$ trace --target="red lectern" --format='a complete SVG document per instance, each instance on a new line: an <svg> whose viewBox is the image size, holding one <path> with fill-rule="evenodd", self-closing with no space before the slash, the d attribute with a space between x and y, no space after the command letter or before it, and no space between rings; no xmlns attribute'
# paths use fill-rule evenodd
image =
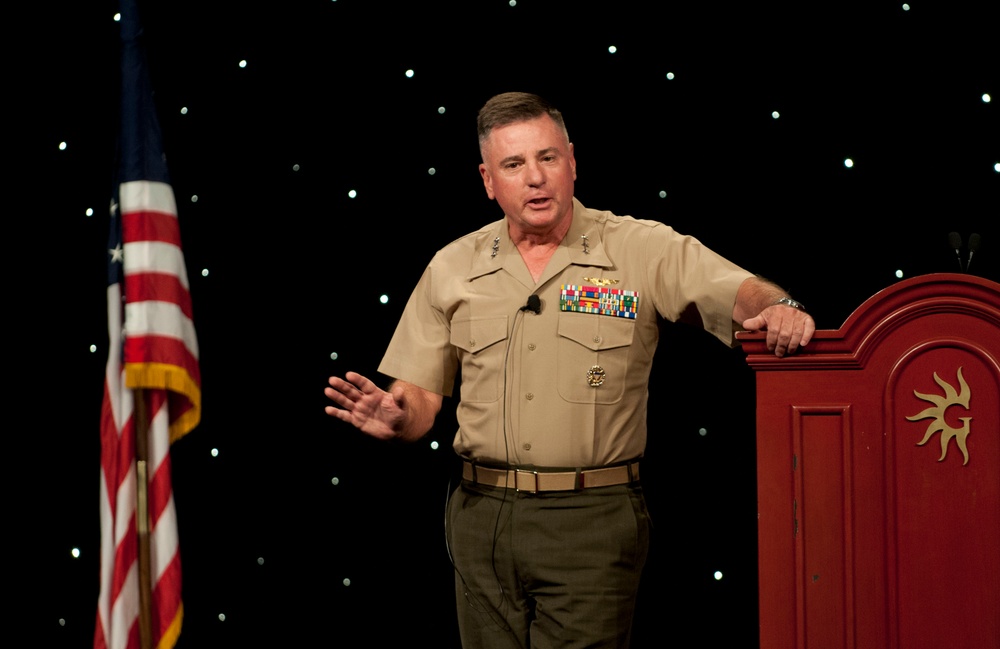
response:
<svg viewBox="0 0 1000 649"><path fill-rule="evenodd" d="M929 274L898 282L869 298L836 330L820 330L806 349L780 360L766 351L763 333L737 336L756 375L760 639L761 649L1000 649L1000 284L974 275Z"/></svg>

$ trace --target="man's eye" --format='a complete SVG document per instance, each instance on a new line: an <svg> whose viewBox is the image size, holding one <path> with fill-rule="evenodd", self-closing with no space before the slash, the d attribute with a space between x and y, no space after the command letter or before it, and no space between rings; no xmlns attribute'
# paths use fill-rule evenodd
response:
<svg viewBox="0 0 1000 649"><path fill-rule="evenodd" d="M506 169L510 169L509 170L515 169L520 166L520 163L516 162L509 162L504 165L505 170Z"/></svg>
<svg viewBox="0 0 1000 649"><path fill-rule="evenodd" d="M555 160L555 156L553 155L547 155L542 158L543 163L544 162L551 162Z"/></svg>

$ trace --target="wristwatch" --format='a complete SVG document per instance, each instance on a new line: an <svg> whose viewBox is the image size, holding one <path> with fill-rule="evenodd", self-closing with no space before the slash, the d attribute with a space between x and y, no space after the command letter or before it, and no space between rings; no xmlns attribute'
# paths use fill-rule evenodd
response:
<svg viewBox="0 0 1000 649"><path fill-rule="evenodd" d="M778 299L774 304L781 304L804 311L806 310L803 304L791 298L786 296Z"/></svg>

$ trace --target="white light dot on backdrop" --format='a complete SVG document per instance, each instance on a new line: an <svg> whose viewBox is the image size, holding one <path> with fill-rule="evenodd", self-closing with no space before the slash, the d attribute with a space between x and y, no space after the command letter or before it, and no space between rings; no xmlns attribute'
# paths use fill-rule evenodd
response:
<svg viewBox="0 0 1000 649"><path fill-rule="evenodd" d="M58 623L59 625L64 627L66 625L66 621L64 618L60 618L58 621Z"/></svg>
<svg viewBox="0 0 1000 649"><path fill-rule="evenodd" d="M516 0L509 0L509 3L508 3L510 7L515 7L517 3Z"/></svg>
<svg viewBox="0 0 1000 649"><path fill-rule="evenodd" d="M190 201L193 203L195 203L199 200L197 195L192 195Z"/></svg>
<svg viewBox="0 0 1000 649"><path fill-rule="evenodd" d="M120 22L120 17L121 17L120 13L115 13L113 17L113 20L116 22Z"/></svg>
<svg viewBox="0 0 1000 649"><path fill-rule="evenodd" d="M994 171L1000 173L1000 162L994 164Z"/></svg>
<svg viewBox="0 0 1000 649"><path fill-rule="evenodd" d="M64 141L63 141L59 143L58 148L59 150L63 151L67 149L68 145L68 143Z"/></svg>
<svg viewBox="0 0 1000 649"><path fill-rule="evenodd" d="M854 164L853 160L849 158L846 158L843 163L846 168L851 168L855 165Z"/></svg>
<svg viewBox="0 0 1000 649"><path fill-rule="evenodd" d="M771 114L771 115L773 119L777 119L780 117L780 113L777 111L773 111Z"/></svg>
<svg viewBox="0 0 1000 649"><path fill-rule="evenodd" d="M712 574L717 581L721 581L723 575L721 571L716 571Z"/></svg>
<svg viewBox="0 0 1000 649"><path fill-rule="evenodd" d="M71 556L74 558L80 558L81 552L79 548L72 548L71 551Z"/></svg>
<svg viewBox="0 0 1000 649"><path fill-rule="evenodd" d="M380 303L383 304L387 304L389 300L388 296L386 294L382 294L379 299Z"/></svg>
<svg viewBox="0 0 1000 649"><path fill-rule="evenodd" d="M665 198L667 197L667 193L665 190L661 190L658 195L659 195L660 198Z"/></svg>
<svg viewBox="0 0 1000 649"><path fill-rule="evenodd" d="M898 268L895 272L895 277L898 279L902 279L904 274L902 270Z"/></svg>
<svg viewBox="0 0 1000 649"><path fill-rule="evenodd" d="M298 164L293 164L292 169L292 170L296 172L300 170L300 165Z"/></svg>
<svg viewBox="0 0 1000 649"><path fill-rule="evenodd" d="M333 477L331 480L331 484L335 486L338 486L340 481L338 477Z"/></svg>
<svg viewBox="0 0 1000 649"><path fill-rule="evenodd" d="M444 106L439 106L441 107L438 107L437 111L439 114L443 114L447 111L446 110Z"/></svg>
<svg viewBox="0 0 1000 649"><path fill-rule="evenodd" d="M612 45L608 48L609 53L613 54L617 52L617 50L616 46Z"/></svg>
<svg viewBox="0 0 1000 649"><path fill-rule="evenodd" d="M218 619L222 622L226 621L226 617L224 613L219 613L218 615Z"/></svg>
<svg viewBox="0 0 1000 649"><path fill-rule="evenodd" d="M257 560L258 565L263 565L264 563L264 558L262 557L258 557Z"/></svg>
<svg viewBox="0 0 1000 649"><path fill-rule="evenodd" d="M351 584L351 580L348 578L344 578L342 582L345 587L349 587Z"/></svg>
<svg viewBox="0 0 1000 649"><path fill-rule="evenodd" d="M85 212L85 214L88 218L89 217L93 216L94 212L93 208L87 208Z"/></svg>
<svg viewBox="0 0 1000 649"><path fill-rule="evenodd" d="M239 67L242 68L246 68L247 64L247 61L244 59L239 62Z"/></svg>
<svg viewBox="0 0 1000 649"><path fill-rule="evenodd" d="M436 173L436 169L432 167L428 169L428 174L431 175L435 175Z"/></svg>
<svg viewBox="0 0 1000 649"><path fill-rule="evenodd" d="M331 360L336 360L339 358L339 354L336 352L332 352L330 355Z"/></svg>
<svg viewBox="0 0 1000 649"><path fill-rule="evenodd" d="M676 77L675 76L673 72L669 72L665 75L668 80L672 80Z"/></svg>
<svg viewBox="0 0 1000 649"><path fill-rule="evenodd" d="M902 7L903 11L909 11L910 7L909 4L905 3L901 5L903 6Z"/></svg>
<svg viewBox="0 0 1000 649"><path fill-rule="evenodd" d="M353 189L348 192L348 196L353 199L354 198L356 198L357 194L356 190L353 190Z"/></svg>
<svg viewBox="0 0 1000 649"><path fill-rule="evenodd" d="M216 448L212 448L210 451L211 456L214 457L218 457L220 451Z"/></svg>
<svg viewBox="0 0 1000 649"><path fill-rule="evenodd" d="M408 79L413 77L415 73L413 69L410 69L406 70L405 75Z"/></svg>
<svg viewBox="0 0 1000 649"><path fill-rule="evenodd" d="M182 115L186 115L188 112L188 108L186 107L181 107L180 112Z"/></svg>
<svg viewBox="0 0 1000 649"><path fill-rule="evenodd" d="M431 449L434 450L438 450L439 448L439 443L436 441L432 441L430 444Z"/></svg>
<svg viewBox="0 0 1000 649"><path fill-rule="evenodd" d="M703 437L707 436L708 432L706 428L702 427L698 429L698 434Z"/></svg>
<svg viewBox="0 0 1000 649"><path fill-rule="evenodd" d="M203 277L207 277L209 274L209 270L206 268L201 270L201 274Z"/></svg>
<svg viewBox="0 0 1000 649"><path fill-rule="evenodd" d="M97 350L97 346L93 344L91 344L89 350L90 348L91 353L95 353Z"/></svg>
<svg viewBox="0 0 1000 649"><path fill-rule="evenodd" d="M985 103L990 103L991 99L991 97L989 93L984 93L982 96L982 101Z"/></svg>

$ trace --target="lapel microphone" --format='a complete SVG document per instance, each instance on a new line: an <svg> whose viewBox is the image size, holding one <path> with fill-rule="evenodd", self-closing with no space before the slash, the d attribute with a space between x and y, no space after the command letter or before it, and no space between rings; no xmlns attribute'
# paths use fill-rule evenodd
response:
<svg viewBox="0 0 1000 649"><path fill-rule="evenodd" d="M531 311L537 315L541 310L541 305L539 296L537 294L533 294L528 297L526 305L521 307L519 311Z"/></svg>

